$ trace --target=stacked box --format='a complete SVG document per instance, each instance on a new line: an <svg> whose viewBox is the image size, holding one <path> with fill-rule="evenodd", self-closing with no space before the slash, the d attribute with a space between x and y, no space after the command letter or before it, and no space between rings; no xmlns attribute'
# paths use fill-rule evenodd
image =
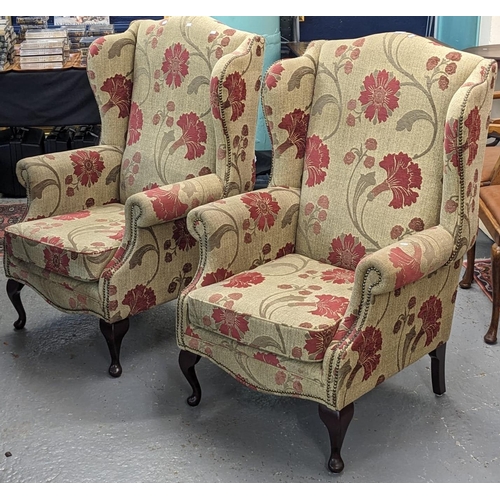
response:
<svg viewBox="0 0 500 500"><path fill-rule="evenodd" d="M43 29L47 29L49 16L17 16L16 20L19 27L19 33L18 37L20 42L24 41L26 34L27 30Z"/></svg>
<svg viewBox="0 0 500 500"><path fill-rule="evenodd" d="M19 57L20 69L57 69L62 68L69 57L69 46L67 30L58 28L60 29L49 29L27 30L25 36L25 40L20 44Z"/></svg>
<svg viewBox="0 0 500 500"><path fill-rule="evenodd" d="M0 71L6 70L8 66L14 63L15 51L15 45L17 37L11 22L10 16L0 16Z"/></svg>

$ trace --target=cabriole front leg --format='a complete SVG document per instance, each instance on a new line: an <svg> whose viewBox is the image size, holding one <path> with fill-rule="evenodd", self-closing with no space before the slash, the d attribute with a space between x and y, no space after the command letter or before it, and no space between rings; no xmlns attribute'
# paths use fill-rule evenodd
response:
<svg viewBox="0 0 500 500"><path fill-rule="evenodd" d="M500 246L496 243L494 243L491 248L491 273L492 295L492 314L489 328L484 337L484 341L488 344L495 344L497 341L497 334L500 310Z"/></svg>
<svg viewBox="0 0 500 500"><path fill-rule="evenodd" d="M476 243L467 251L466 264L466 269L464 275L462 279L459 283L459 286L463 289L470 289L473 280L474 272L475 250Z"/></svg>
<svg viewBox="0 0 500 500"><path fill-rule="evenodd" d="M179 365L183 374L185 376L193 391L191 395L187 399L187 403L191 406L197 406L201 399L201 388L195 370L195 366L200 360L201 356L185 350L181 350L179 357Z"/></svg>
<svg viewBox="0 0 500 500"><path fill-rule="evenodd" d="M127 318L112 324L108 323L101 319L100 322L100 327L101 331L104 336L108 346L111 358L111 364L109 368L109 374L114 377L119 377L122 373L122 368L119 359L121 344L123 339L129 328L129 319Z"/></svg>
<svg viewBox="0 0 500 500"><path fill-rule="evenodd" d="M12 279L8 279L6 287L7 293L9 298L17 312L19 316L13 325L15 329L20 329L24 328L26 321L26 313L21 301L20 294L21 289L24 287L24 284L16 281Z"/></svg>
<svg viewBox="0 0 500 500"><path fill-rule="evenodd" d="M429 354L431 358L431 374L433 391L436 395L441 396L446 392L445 379L445 364L446 342L435 349L435 350L430 352Z"/></svg>
<svg viewBox="0 0 500 500"><path fill-rule="evenodd" d="M349 425L352 419L354 411L354 404L351 403L339 411L334 411L323 405L319 404L318 408L320 418L327 428L329 433L331 449L331 453L328 462L328 467L331 472L338 473L344 469L344 463L341 457L341 448Z"/></svg>

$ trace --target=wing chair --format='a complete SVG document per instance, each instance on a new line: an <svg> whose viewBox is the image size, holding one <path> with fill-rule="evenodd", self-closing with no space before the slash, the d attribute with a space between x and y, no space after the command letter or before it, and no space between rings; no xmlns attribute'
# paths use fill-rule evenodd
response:
<svg viewBox="0 0 500 500"><path fill-rule="evenodd" d="M490 236L493 240L491 248L491 271L492 305L490 324L483 338L484 342L488 344L496 344L497 340L498 325L500 317L500 147L486 147L483 168L483 173L479 190L479 217ZM466 269L463 277L459 284L462 289L469 289L473 283L476 246L475 241L466 254Z"/></svg>
<svg viewBox="0 0 500 500"><path fill-rule="evenodd" d="M111 355L110 375L117 377L121 374L120 347L131 316L176 298L180 289L191 280L198 261L196 242L186 229L186 215L193 207L234 194L253 190L255 176L254 149L264 46L264 37L231 28L207 16L134 21L125 32L96 39L89 50L87 73L98 104L102 121L101 139L98 146L28 158L17 163L17 175L27 189L28 211L24 220L6 229L4 267L7 278L7 293L19 315L13 327L24 328L26 317L19 295L24 283L33 288L49 303L61 311L97 315Z"/></svg>
<svg viewBox="0 0 500 500"><path fill-rule="evenodd" d="M200 243L200 262L194 278L178 298L177 337L180 367L192 389L187 404L198 405L202 394L194 367L201 357L207 358L250 388L271 394L301 398L319 403L319 417L327 427L331 446L328 468L337 473L345 467L340 451L353 411L353 402L425 355L430 354L432 389L438 395L445 393L445 349L450 333L462 257L474 238L478 225L478 190L497 63L449 48L413 34L383 33L356 39L311 42L303 57L278 61L266 71L262 88L263 105L273 150L272 178L267 188L206 204L188 213L188 230Z"/></svg>

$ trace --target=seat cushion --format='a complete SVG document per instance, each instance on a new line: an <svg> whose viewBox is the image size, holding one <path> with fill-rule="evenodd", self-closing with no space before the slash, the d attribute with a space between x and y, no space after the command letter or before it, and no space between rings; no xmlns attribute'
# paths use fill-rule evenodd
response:
<svg viewBox="0 0 500 500"><path fill-rule="evenodd" d="M5 243L7 253L25 262L33 264L50 272L84 281L96 281L121 243L125 227L124 206L120 204L111 204L73 213L15 224L6 228Z"/></svg>
<svg viewBox="0 0 500 500"><path fill-rule="evenodd" d="M194 325L229 337L241 343L289 358L312 362L320 362L344 315L351 295L354 272L316 261L298 254L289 254L274 261L266 263L253 270L231 276L223 269L205 277L202 287L190 293L186 298L190 323ZM217 279L226 278L214 284Z"/></svg>

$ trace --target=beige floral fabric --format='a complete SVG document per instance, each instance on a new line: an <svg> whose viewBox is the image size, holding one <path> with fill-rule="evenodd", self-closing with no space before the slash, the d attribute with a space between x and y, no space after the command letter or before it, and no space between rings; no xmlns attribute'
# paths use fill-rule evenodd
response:
<svg viewBox="0 0 500 500"><path fill-rule="evenodd" d="M187 219L190 231L200 243L200 261L194 280L180 293L177 322L178 347L206 356L245 384L262 391L311 399L337 411L448 340L450 334L462 257L473 242L478 222L478 189L497 68L495 61L447 48L432 40L405 33L382 33L357 39L312 42L303 57L275 62L264 76L262 91L264 110L273 148L272 177L268 188L206 205L191 211ZM344 279L349 283L327 282L321 278Z"/></svg>
<svg viewBox="0 0 500 500"><path fill-rule="evenodd" d="M321 361L347 308L354 278L354 272L324 264L294 253L261 265L257 269L243 272L233 276L222 268L213 275L206 275L203 286L188 296L189 320L191 324L217 332L244 344L262 348L270 352L292 358L315 362Z"/></svg>
<svg viewBox="0 0 500 500"><path fill-rule="evenodd" d="M62 310L92 313L111 324L177 297L180 290L192 280L198 261L198 244L186 228L186 217L193 208L234 194L252 190L255 182L254 149L265 40L262 36L234 29L206 16L175 16L162 20L140 20L133 22L125 32L97 38L89 49L87 72L101 116L102 130L100 146L26 158L18 163L17 174L27 190L28 212L25 221L6 229L5 276L33 286L49 303Z"/></svg>
<svg viewBox="0 0 500 500"><path fill-rule="evenodd" d="M9 254L24 262L33 264L48 271L65 276L70 276L83 281L96 281L104 270L106 265L115 253L123 238L125 226L125 218L123 206L119 204L111 204L79 212L11 225L7 233L7 243L6 247Z"/></svg>

